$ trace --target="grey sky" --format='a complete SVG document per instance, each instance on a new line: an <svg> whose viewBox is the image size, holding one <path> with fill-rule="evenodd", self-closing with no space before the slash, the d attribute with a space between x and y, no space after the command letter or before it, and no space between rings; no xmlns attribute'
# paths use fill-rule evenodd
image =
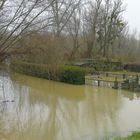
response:
<svg viewBox="0 0 140 140"><path fill-rule="evenodd" d="M131 32L136 29L138 33L139 32L140 34L140 0L124 0L124 2L126 5L125 19L127 20L130 28Z"/></svg>

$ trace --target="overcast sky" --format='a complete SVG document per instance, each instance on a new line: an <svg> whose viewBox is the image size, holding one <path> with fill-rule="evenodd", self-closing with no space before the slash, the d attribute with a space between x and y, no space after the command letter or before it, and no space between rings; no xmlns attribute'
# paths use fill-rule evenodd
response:
<svg viewBox="0 0 140 140"><path fill-rule="evenodd" d="M131 31L135 30L136 29L140 34L140 0L124 0L125 5L126 3L126 8L125 15L124 15L126 20L128 21L130 29L131 29Z"/></svg>

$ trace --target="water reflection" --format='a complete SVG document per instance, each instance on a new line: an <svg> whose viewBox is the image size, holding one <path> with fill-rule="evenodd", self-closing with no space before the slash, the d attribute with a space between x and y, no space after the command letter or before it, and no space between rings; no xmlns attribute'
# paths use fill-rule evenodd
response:
<svg viewBox="0 0 140 140"><path fill-rule="evenodd" d="M124 91L119 91L111 89L103 88L98 88L90 86L75 86L62 83L54 82L18 74L11 74L11 80L8 76L3 79L2 75L0 78L4 83L4 91L2 88L0 91L0 100L14 100L14 102L0 102L0 140L47 140L95 140L99 140L103 139L117 135L136 129L140 126L140 112L139 108L140 104L138 94L134 94L130 92ZM133 114L131 113L133 109Z"/></svg>

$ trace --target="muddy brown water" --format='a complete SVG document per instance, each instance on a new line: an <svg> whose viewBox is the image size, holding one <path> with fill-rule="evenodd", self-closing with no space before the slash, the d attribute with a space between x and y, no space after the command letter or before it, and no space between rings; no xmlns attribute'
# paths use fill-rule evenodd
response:
<svg viewBox="0 0 140 140"><path fill-rule="evenodd" d="M140 93L132 93L127 91L119 90L115 90L108 88L100 88L86 85L80 86L76 86L63 83L55 82L37 78L20 74L14 73L9 76L0 76L0 140L106 140L110 140L117 136L123 136L127 135L136 130L140 130Z"/></svg>

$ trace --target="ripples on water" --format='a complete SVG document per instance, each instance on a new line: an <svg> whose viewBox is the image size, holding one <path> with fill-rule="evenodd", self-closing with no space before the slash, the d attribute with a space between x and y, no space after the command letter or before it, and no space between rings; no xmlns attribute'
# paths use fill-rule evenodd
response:
<svg viewBox="0 0 140 140"><path fill-rule="evenodd" d="M62 83L54 82L32 77L19 74L11 74L10 76L6 75L4 77L1 72L0 81L0 140L100 140L108 138L112 140L114 136L125 135L129 134L132 130L136 130L140 128L140 94L137 94L125 91L109 89L107 88L100 88L89 86L75 86Z"/></svg>

